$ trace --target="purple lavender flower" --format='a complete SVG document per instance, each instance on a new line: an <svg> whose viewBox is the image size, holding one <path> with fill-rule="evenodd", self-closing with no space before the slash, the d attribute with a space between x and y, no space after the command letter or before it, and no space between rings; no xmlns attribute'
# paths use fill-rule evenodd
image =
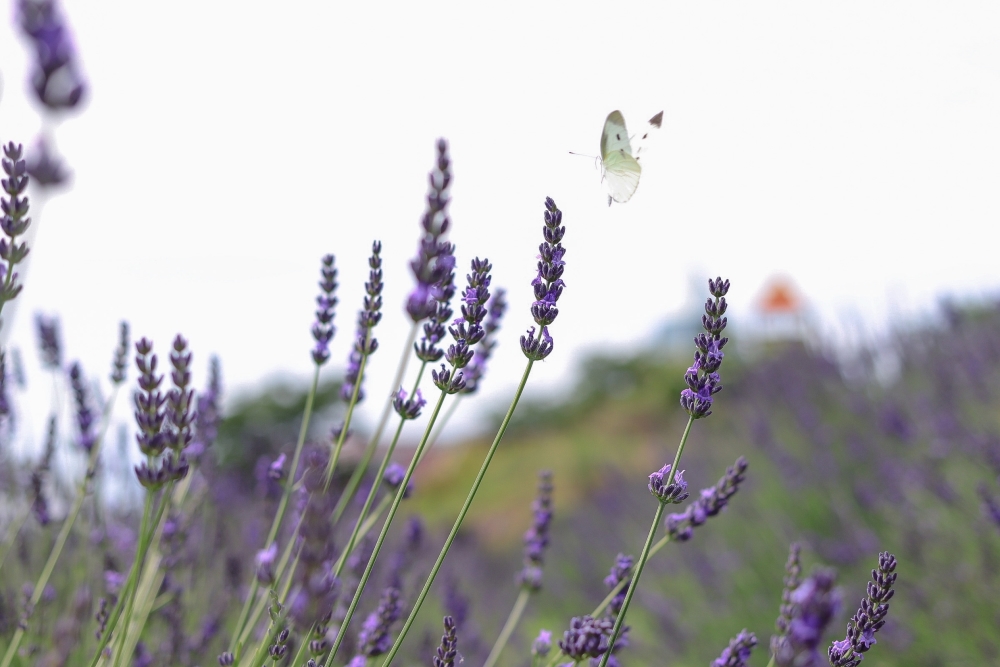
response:
<svg viewBox="0 0 1000 667"><path fill-rule="evenodd" d="M29 152L29 159L27 165L28 174L36 184L44 188L58 187L66 183L70 179L71 174L64 161L53 149L48 139L43 135L38 138L33 150Z"/></svg>
<svg viewBox="0 0 1000 667"><path fill-rule="evenodd" d="M119 342L114 354L113 367L111 379L115 385L119 385L123 383L127 376L127 360L129 345L129 326L127 322L121 321L119 329Z"/></svg>
<svg viewBox="0 0 1000 667"><path fill-rule="evenodd" d="M338 285L336 281L337 270L334 266L334 256L329 254L323 257L321 261L321 273L322 279L319 283L320 293L316 300L317 304L316 319L312 328L312 334L316 343L312 352L312 357L316 366L322 366L329 358L329 343L333 337L335 332L333 321L338 300L334 294Z"/></svg>
<svg viewBox="0 0 1000 667"><path fill-rule="evenodd" d="M76 52L63 17L55 0L18 0L17 17L21 30L32 42L35 52L34 68L31 77L31 83L37 98L48 109L55 111L74 108L79 104L86 90L86 85L79 71Z"/></svg>
<svg viewBox="0 0 1000 667"><path fill-rule="evenodd" d="M400 614L399 603L400 592L398 588L389 585L383 592L377 609L366 618L359 636L359 653L368 657L376 657L387 652L391 645L390 631L392 624L398 620Z"/></svg>
<svg viewBox="0 0 1000 667"><path fill-rule="evenodd" d="M462 317L455 320L448 330L454 340L445 354L445 358L451 366L450 370L442 363L439 371L432 371L432 379L437 387L448 394L454 394L464 389L465 385L463 369L470 363L475 353L471 348L486 335L482 323L488 313L485 305L489 299L490 272L492 267L488 260L476 258L471 262L471 273L467 275L467 286L462 297L463 304L461 308Z"/></svg>
<svg viewBox="0 0 1000 667"><path fill-rule="evenodd" d="M430 364L439 361L444 354L444 350L438 346L444 340L448 322L452 320L453 312L451 302L456 290L455 285L455 270L454 245L449 243L442 243L436 262L441 269L441 279L433 285L432 298L435 305L434 309L422 326L423 334L420 341L414 344L414 350L417 358Z"/></svg>
<svg viewBox="0 0 1000 667"><path fill-rule="evenodd" d="M745 458L740 456L732 467L727 468L726 474L713 486L702 490L698 499L688 505L683 513L672 514L668 515L665 521L667 530L671 538L678 541L686 541L692 536L694 528L703 524L708 518L716 515L726 507L729 498L737 492L740 484L744 481L748 464Z"/></svg>
<svg viewBox="0 0 1000 667"><path fill-rule="evenodd" d="M649 475L648 490L663 504L678 504L688 498L687 483L683 478L684 471L678 471L669 484L664 483L670 478L671 464L667 464L659 470Z"/></svg>
<svg viewBox="0 0 1000 667"><path fill-rule="evenodd" d="M581 617L575 617L571 619L570 629L565 632L563 639L559 641L559 648L576 663L586 658L593 658L601 656L607 651L609 639L614 623L607 619L596 619L588 615Z"/></svg>
<svg viewBox="0 0 1000 667"><path fill-rule="evenodd" d="M89 453L92 449L97 439L97 435L95 431L95 416L92 410L89 392L84 382L83 372L78 361L74 362L70 368L69 373L70 381L76 407L76 418L79 434L77 444Z"/></svg>
<svg viewBox="0 0 1000 667"><path fill-rule="evenodd" d="M274 641L268 648L268 654L275 663L279 662L285 655L287 651L287 642L290 632L287 627L281 630L275 637Z"/></svg>
<svg viewBox="0 0 1000 667"><path fill-rule="evenodd" d="M681 404L693 419L699 419L710 415L714 395L723 389L718 372L724 357L722 349L729 340L720 336L725 327L728 319L723 316L727 308L725 297L729 289L730 282L719 277L715 280L709 280L709 289L714 299L707 299L705 306L705 314L702 318L703 326L707 333L700 333L694 340L697 349L694 358L694 363L686 372L684 378L688 387L681 392Z"/></svg>
<svg viewBox="0 0 1000 667"><path fill-rule="evenodd" d="M48 431L43 455L31 473L31 510L39 524L43 526L48 524L51 518L49 514L47 500L43 488L45 476L49 471L55 447L56 425L56 417L50 417Z"/></svg>
<svg viewBox="0 0 1000 667"><path fill-rule="evenodd" d="M779 667L819 667L823 663L818 650L824 631L839 610L841 603L841 593L834 587L836 580L836 573L829 569L817 569L799 585L791 595L791 603L793 607L792 617L785 640L779 647L779 652L774 654L775 664Z"/></svg>
<svg viewBox="0 0 1000 667"><path fill-rule="evenodd" d="M629 638L630 626L624 626L615 642L614 646L611 650L607 662L608 667L620 667L620 663L617 657L617 653L621 650L629 646L630 642ZM590 667L600 667L601 657L595 657L590 659Z"/></svg>
<svg viewBox="0 0 1000 667"><path fill-rule="evenodd" d="M192 429L195 417L191 410L194 400L194 391L190 388L192 379L190 369L192 354L188 351L187 342L179 333L174 339L170 356L172 387L167 393L165 414L169 448L180 456L192 439Z"/></svg>
<svg viewBox="0 0 1000 667"><path fill-rule="evenodd" d="M14 267L26 257L29 252L26 243L16 243L16 237L26 233L31 221L27 216L29 205L27 197L22 197L27 187L29 179L25 162L22 158L24 148L11 142L4 146L4 157L0 162L0 166L6 176L0 183L5 196L0 199L0 227L7 238L0 239L0 258L5 263L0 263L0 308L18 295L22 287L18 282Z"/></svg>
<svg viewBox="0 0 1000 667"><path fill-rule="evenodd" d="M488 314L484 324L485 335L477 347L475 355L465 370L464 377L466 383L462 393L467 394L475 393L486 370L487 364L498 342L496 334L500 326L507 307L505 292L504 288L498 288L490 299L488 306Z"/></svg>
<svg viewBox="0 0 1000 667"><path fill-rule="evenodd" d="M437 154L435 169L430 172L427 198L427 207L421 222L424 234L419 242L417 255L409 264L417 283L407 299L406 310L415 324L432 315L436 310L436 286L453 267L446 262L439 261L442 256L449 256L454 248L443 239L450 225L447 211L451 176L447 142L443 139L439 139L436 146Z"/></svg>
<svg viewBox="0 0 1000 667"><path fill-rule="evenodd" d="M62 366L62 350L59 321L58 317L47 317L39 312L35 318L38 342L43 368L50 370L59 370Z"/></svg>
<svg viewBox="0 0 1000 667"><path fill-rule="evenodd" d="M546 657L550 652L552 644L552 634L550 631L542 629L532 644L532 655L541 658Z"/></svg>
<svg viewBox="0 0 1000 667"><path fill-rule="evenodd" d="M546 328L556 319L558 313L557 302L564 288L562 277L565 263L563 259L565 250L561 243L565 230L562 224L562 213L551 198L546 198L543 231L544 241L539 247L538 273L532 284L536 301L531 306L532 317L541 329L539 338L535 339L535 329L531 328L520 340L522 351L530 360L537 361L545 358L553 350L553 341Z"/></svg>
<svg viewBox="0 0 1000 667"><path fill-rule="evenodd" d="M355 387L359 380L362 359L374 353L378 347L378 340L370 333L381 320L382 292L383 288L381 262L381 242L375 241L372 246L372 254L369 259L369 280L365 284L366 295L364 299L364 306L358 316L355 342L350 355L347 369L340 393L341 399L346 402L351 400L354 395ZM364 390L360 385L357 389L356 403L360 403L364 398Z"/></svg>
<svg viewBox="0 0 1000 667"><path fill-rule="evenodd" d="M634 562L634 557L620 553L616 558L615 562L612 566L609 575L604 579L604 583L611 591L623 581L630 579ZM616 617L620 610L628 591L629 584L626 584L611 601L608 608L612 617Z"/></svg>
<svg viewBox="0 0 1000 667"><path fill-rule="evenodd" d="M412 397L408 397L407 393L401 386L393 399L393 407L401 418L408 420L416 419L420 415L422 408L426 405L426 401L422 395L422 391L418 388Z"/></svg>
<svg viewBox="0 0 1000 667"><path fill-rule="evenodd" d="M163 408L166 398L159 389L163 376L156 374L157 357L152 352L152 343L143 337L135 346L137 353L135 360L140 376L138 380L139 391L134 394L135 416L138 428L136 439L142 453L148 457L160 455L166 445L166 437L163 431L165 416Z"/></svg>
<svg viewBox="0 0 1000 667"><path fill-rule="evenodd" d="M552 471L544 470L539 473L538 492L532 506L534 517L533 525L524 535L523 567L517 578L518 583L529 591L536 592L542 588L542 570L544 551L549 543L549 530L553 514L552 507Z"/></svg>
<svg viewBox="0 0 1000 667"><path fill-rule="evenodd" d="M222 653L218 657L218 664L222 667L231 667L235 662L235 657L233 653L227 651Z"/></svg>
<svg viewBox="0 0 1000 667"><path fill-rule="evenodd" d="M258 552L255 557L256 567L256 576L259 582L264 586L268 586L274 582L274 566L277 556L277 543L273 542L270 546Z"/></svg>
<svg viewBox="0 0 1000 667"><path fill-rule="evenodd" d="M748 667L752 649L757 645L757 639L755 635L743 629L735 638L731 640L728 647L723 650L719 658L712 662L711 667Z"/></svg>
<svg viewBox="0 0 1000 667"><path fill-rule="evenodd" d="M772 636L770 644L771 654L777 655L784 650L784 645L787 641L786 637L793 617L795 608L792 602L792 594L801 584L801 577L800 546L796 543L791 543L789 555L785 568L786 573L782 595L782 602L776 622L776 634Z"/></svg>
<svg viewBox="0 0 1000 667"><path fill-rule="evenodd" d="M283 469L287 458L285 453L281 453L273 462L269 464L267 471L268 478L275 481L281 481L286 475L286 471Z"/></svg>
<svg viewBox="0 0 1000 667"><path fill-rule="evenodd" d="M395 462L391 462L387 467L383 475L383 480L391 489L396 490L405 478L406 470L403 466ZM409 481L403 495L404 499L409 497L412 493L413 489L413 482Z"/></svg>
<svg viewBox="0 0 1000 667"><path fill-rule="evenodd" d="M830 664L834 667L855 667L862 662L863 656L876 642L874 635L884 626L888 610L888 601L893 597L894 591L892 587L896 580L896 558L889 552L879 553L878 568L872 570L872 580L867 587L867 596L862 599L859 609L849 621L845 639L833 643L828 650Z"/></svg>
<svg viewBox="0 0 1000 667"><path fill-rule="evenodd" d="M443 617L444 632L440 644L432 661L433 667L454 667L457 654L457 630L455 620L450 616Z"/></svg>
<svg viewBox="0 0 1000 667"><path fill-rule="evenodd" d="M178 335L171 358L174 369L171 377L175 386L167 397L158 390L163 377L155 374L157 359L152 352L152 343L143 337L136 345L137 355L135 359L140 375L138 382L140 390L134 394L135 414L138 431L136 439L141 451L151 460L170 446L171 451L157 463L144 462L134 468L140 483L149 490L156 490L168 482L178 481L187 475L189 466L183 454L175 447L176 443L186 442L189 415L183 407L191 398L185 399L181 395L186 396L186 384L190 379L185 370L190 361L190 355L185 355L186 343ZM164 411L164 404L170 398L168 409Z"/></svg>
<svg viewBox="0 0 1000 667"><path fill-rule="evenodd" d="M5 351L0 350L0 418L11 415L12 411L10 400L7 393L7 377L8 377Z"/></svg>
<svg viewBox="0 0 1000 667"><path fill-rule="evenodd" d="M221 370L219 358L214 355L210 361L209 381L206 389L198 395L193 437L191 443L185 450L186 456L193 460L199 459L216 440L221 419L220 409L221 393Z"/></svg>

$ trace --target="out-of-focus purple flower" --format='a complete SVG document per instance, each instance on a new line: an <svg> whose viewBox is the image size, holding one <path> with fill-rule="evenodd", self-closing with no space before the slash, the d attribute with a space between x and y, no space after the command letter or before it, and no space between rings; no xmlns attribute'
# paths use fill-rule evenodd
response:
<svg viewBox="0 0 1000 667"><path fill-rule="evenodd" d="M450 225L447 211L451 176L447 142L443 139L439 139L436 146L437 156L435 167L429 174L429 187L427 197L427 207L421 222L423 234L419 242L417 256L409 263L416 283L407 300L406 309L414 324L430 316L437 310L435 287L453 267L446 262L439 261L442 256L450 256L453 247L443 239Z"/></svg>
<svg viewBox="0 0 1000 667"><path fill-rule="evenodd" d="M755 635L743 629L735 638L731 640L728 647L723 650L719 658L712 662L711 667L748 667L750 657L752 650L757 644L757 639Z"/></svg>
<svg viewBox="0 0 1000 667"><path fill-rule="evenodd" d="M10 400L7 393L7 377L8 377L5 351L0 350L0 418L11 415L12 411Z"/></svg>
<svg viewBox="0 0 1000 667"><path fill-rule="evenodd" d="M50 317L37 313L35 319L38 342L43 368L50 370L59 370L62 366L62 350L59 319L55 316Z"/></svg>
<svg viewBox="0 0 1000 667"><path fill-rule="evenodd" d="M372 355L378 348L378 341L372 334L372 330L381 321L382 293L381 245L380 241L374 241L372 247L372 254L369 259L369 280L365 284L366 295L364 299L364 306L358 316L354 345L351 352L345 377L340 393L341 399L346 402L350 401L354 395L361 371L362 358ZM358 385L356 403L360 403L364 398L363 386Z"/></svg>
<svg viewBox="0 0 1000 667"><path fill-rule="evenodd" d="M982 509L984 514L1000 529L1000 503L990 492L986 484L980 484L977 488L978 493L982 501Z"/></svg>
<svg viewBox="0 0 1000 667"><path fill-rule="evenodd" d="M233 653L226 651L218 655L218 664L222 667L231 667L235 662L235 657Z"/></svg>
<svg viewBox="0 0 1000 667"><path fill-rule="evenodd" d="M186 455L193 460L200 458L215 441L218 434L218 428L221 421L220 407L222 390L221 383L221 365L218 357L213 356L210 361L209 379L206 389L198 394L193 437L191 443L185 451Z"/></svg>
<svg viewBox="0 0 1000 667"><path fill-rule="evenodd" d="M270 546L258 552L255 557L257 579L263 585L268 586L275 581L274 565L277 557L277 542L273 542Z"/></svg>
<svg viewBox="0 0 1000 667"><path fill-rule="evenodd" d="M629 646L630 642L629 637L629 633L631 629L629 626L624 626L621 631L618 638L615 642L614 646L611 650L611 654L608 658L607 663L608 667L620 667L620 663L616 654L625 648ZM590 667L600 667L601 657L595 657L590 659Z"/></svg>
<svg viewBox="0 0 1000 667"><path fill-rule="evenodd" d="M120 572L113 570L106 570L104 573L104 582L106 591L110 595L116 595L119 593L127 578L125 573Z"/></svg>
<svg viewBox="0 0 1000 667"><path fill-rule="evenodd" d="M722 351L729 339L720 336L727 324L727 318L723 316L727 308L725 297L730 287L730 282L719 277L715 280L709 280L709 290L713 298L706 301L702 323L706 333L701 333L693 339L697 347L694 357L694 363L687 371L684 377L687 388L682 391L680 401L683 408L695 419L703 418L710 415L714 395L723 389L718 371L725 355Z"/></svg>
<svg viewBox="0 0 1000 667"><path fill-rule="evenodd" d="M552 506L552 494L553 488L551 471L546 470L539 472L538 492L532 506L534 516L533 525L524 535L523 567L517 578L518 583L529 591L536 592L542 588L542 567L544 560L544 551L549 543L549 530L553 515Z"/></svg>
<svg viewBox="0 0 1000 667"><path fill-rule="evenodd" d="M457 628L454 619L450 616L443 617L444 633L432 661L433 667L454 667L457 654Z"/></svg>
<svg viewBox="0 0 1000 667"><path fill-rule="evenodd" d="M433 363L439 361L444 354L444 350L439 346L444 340L448 322L452 320L453 312L451 301L455 293L455 267L456 261L454 255L455 245L448 243L441 243L437 260L441 276L440 280L433 285L432 298L436 306L422 326L423 334L419 342L414 343L414 351L417 358L424 362Z"/></svg>
<svg viewBox="0 0 1000 667"><path fill-rule="evenodd" d="M603 655L608 649L608 642L614 623L609 619L596 619L588 615L581 617L575 617L571 619L570 629L564 632L564 638L558 642L560 649L576 663L586 658L594 658Z"/></svg>
<svg viewBox="0 0 1000 667"><path fill-rule="evenodd" d="M615 562L612 566L609 575L604 579L604 583L610 591L615 588L623 581L631 579L632 569L634 562L634 557L620 553L616 558ZM629 584L626 584L611 601L608 607L612 617L616 617L620 610L628 591Z"/></svg>
<svg viewBox="0 0 1000 667"><path fill-rule="evenodd" d="M391 626L400 616L399 601L400 590L395 587L390 586L383 591L378 607L366 619L358 638L359 653L368 657L376 657L387 652L391 645L390 632Z"/></svg>
<svg viewBox="0 0 1000 667"><path fill-rule="evenodd" d="M166 445L166 437L163 431L165 416L163 408L166 398L159 389L163 376L156 374L157 357L152 352L152 343L144 337L135 344L137 355L135 359L140 375L138 381L139 391L134 394L135 416L138 428L136 439L142 453L148 457L160 455Z"/></svg>
<svg viewBox="0 0 1000 667"><path fill-rule="evenodd" d="M25 234L31 222L27 216L29 209L28 197L22 197L27 187L29 179L21 145L11 142L3 147L4 157L0 162L0 166L6 177L0 181L4 195L0 200L0 226L6 238L0 239L0 257L3 261L0 265L0 308L18 295L22 287L17 280L18 274L14 273L14 267L26 257L29 251L26 243L16 243L16 237Z"/></svg>
<svg viewBox="0 0 1000 667"><path fill-rule="evenodd" d="M855 667L862 662L863 656L876 642L874 635L884 626L889 607L888 602L894 595L892 587L896 580L896 558L889 552L879 553L878 568L872 570L872 581L868 584L866 597L862 599L859 609L849 621L845 639L833 643L828 650L830 664L834 667Z"/></svg>
<svg viewBox="0 0 1000 667"><path fill-rule="evenodd" d="M659 470L649 475L648 490L663 504L678 504L688 498L687 483L683 478L684 471L677 471L670 481L671 464L667 464Z"/></svg>
<svg viewBox="0 0 1000 667"><path fill-rule="evenodd" d="M268 648L268 653L272 660L276 663L283 659L287 651L287 643L290 633L289 628L283 628L277 635L273 643Z"/></svg>
<svg viewBox="0 0 1000 667"><path fill-rule="evenodd" d="M195 417L191 409L194 402L194 392L191 388L192 376L190 370L192 355L184 338L178 334L174 339L170 356L172 388L167 392L165 413L168 438L167 446L179 456L192 440L192 428Z"/></svg>
<svg viewBox="0 0 1000 667"><path fill-rule="evenodd" d="M97 439L94 427L95 416L91 408L90 394L85 384L82 369L78 361L71 365L69 372L70 381L76 408L76 420L79 433L77 442L79 446L89 453L92 449Z"/></svg>
<svg viewBox="0 0 1000 667"><path fill-rule="evenodd" d="M119 385L123 383L127 376L127 367L128 363L127 359L130 341L130 332L128 322L122 321L119 327L119 342L114 354L112 375L110 376L112 381L115 385Z"/></svg>
<svg viewBox="0 0 1000 667"><path fill-rule="evenodd" d="M138 427L136 439L142 453L151 459L161 454L167 446L171 446L169 454L151 465L145 461L134 467L139 483L153 492L168 482L175 482L187 475L189 465L183 454L173 448L176 443L184 441L185 424L189 425L186 411L177 412L185 405L179 395L173 397L170 408L164 411L164 404L169 399L158 390L164 376L155 374L157 358L152 352L152 343L143 337L136 345L137 354L135 359L140 375L138 382L139 389L134 396L136 422ZM183 354L186 342L178 352L176 340L174 353L170 356L175 369L171 376L175 386L172 391L184 392L187 382L184 377L191 356Z"/></svg>
<svg viewBox="0 0 1000 667"><path fill-rule="evenodd" d="M532 655L541 658L546 657L550 652L552 644L552 634L550 631L542 629L532 644Z"/></svg>
<svg viewBox="0 0 1000 667"><path fill-rule="evenodd" d="M776 622L776 634L771 637L770 646L772 655L777 655L784 650L784 645L787 641L786 636L794 614L794 606L792 602L792 596L794 592L801 584L801 567L800 556L801 548L799 544L793 542L790 546L789 556L785 567L786 573L782 595L782 602Z"/></svg>
<svg viewBox="0 0 1000 667"><path fill-rule="evenodd" d="M420 415L422 408L426 405L426 401L422 395L421 391L418 387L413 397L409 397L406 391L401 386L393 399L393 406L397 413L404 419L409 420L416 419Z"/></svg>
<svg viewBox="0 0 1000 667"><path fill-rule="evenodd" d="M469 364L475 354L472 347L486 335L482 323L488 313L485 305L489 299L489 289L492 266L488 260L476 258L471 262L471 273L467 275L467 286L462 297L461 318L455 319L448 329L455 342L448 347L445 358L451 366L450 370L442 363L440 370L432 370L432 379L437 387L448 394L453 394L463 390L465 386L463 369Z"/></svg>
<svg viewBox="0 0 1000 667"><path fill-rule="evenodd" d="M841 594L835 587L836 573L829 569L817 569L792 592L790 599L793 608L792 615L787 634L778 647L779 651L774 654L775 664L779 667L819 667L824 663L818 651L824 631L839 610L841 603Z"/></svg>
<svg viewBox="0 0 1000 667"><path fill-rule="evenodd" d="M336 281L337 271L334 265L334 255L328 254L321 259L321 273L322 279L319 283L320 293L316 300L317 304L316 319L312 328L312 335L315 341L312 357L317 366L323 365L329 358L329 344L335 333L333 321L338 300L335 294L338 285Z"/></svg>
<svg viewBox="0 0 1000 667"><path fill-rule="evenodd" d="M487 363L498 343L497 334L507 307L505 292L504 288L498 288L490 299L488 306L488 314L484 324L485 335L477 347L473 358L464 371L465 387L461 392L465 394L471 394L476 392L487 367Z"/></svg>
<svg viewBox="0 0 1000 667"><path fill-rule="evenodd" d="M286 476L286 471L283 469L287 458L285 453L281 453L268 467L268 477L273 480L279 481Z"/></svg>
<svg viewBox="0 0 1000 667"><path fill-rule="evenodd" d="M36 184L44 188L58 187L66 183L70 179L71 174L64 161L54 150L51 146L49 140L42 136L37 140L33 150L29 152L29 158L27 162L27 171Z"/></svg>
<svg viewBox="0 0 1000 667"><path fill-rule="evenodd" d="M533 327L520 339L522 351L528 359L535 361L543 359L551 353L554 342L546 329L555 320L559 312L556 303L562 294L565 284L562 278L565 264L563 260L565 249L561 243L566 230L562 223L562 213L551 198L546 198L543 233L544 241L539 247L538 272L532 283L535 299L531 307L532 317L541 329L541 338L535 339Z"/></svg>
<svg viewBox="0 0 1000 667"><path fill-rule="evenodd" d="M17 7L17 17L21 30L33 43L35 54L34 67L31 76L31 84L40 103L54 111L75 108L84 96L86 85L79 71L76 50L72 42L67 25L55 0L19 0Z"/></svg>
<svg viewBox="0 0 1000 667"><path fill-rule="evenodd" d="M398 489L406 474L406 469L401 465L395 462L391 462L387 467L383 475L383 481L394 490ZM403 495L404 499L409 497L414 489L412 479L407 485Z"/></svg>
<svg viewBox="0 0 1000 667"><path fill-rule="evenodd" d="M748 464L745 458L740 456L732 467L727 468L726 474L712 487L704 488L697 499L688 505L684 512L668 515L665 521L667 530L671 538L678 541L686 541L692 536L694 528L703 524L708 518L716 515L726 507L729 498L737 492L740 483L744 481Z"/></svg>

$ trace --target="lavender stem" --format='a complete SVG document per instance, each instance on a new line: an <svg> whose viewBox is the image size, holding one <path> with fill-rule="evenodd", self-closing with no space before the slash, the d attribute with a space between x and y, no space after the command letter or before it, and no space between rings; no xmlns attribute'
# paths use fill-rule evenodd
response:
<svg viewBox="0 0 1000 667"><path fill-rule="evenodd" d="M531 593L529 589L522 587L502 630L484 664L484 667L493 667L498 659L501 652L509 640L510 636L520 619L526 606Z"/></svg>

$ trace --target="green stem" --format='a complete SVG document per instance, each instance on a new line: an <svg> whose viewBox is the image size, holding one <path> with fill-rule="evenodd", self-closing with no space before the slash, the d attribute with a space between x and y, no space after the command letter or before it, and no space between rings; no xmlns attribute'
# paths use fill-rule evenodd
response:
<svg viewBox="0 0 1000 667"><path fill-rule="evenodd" d="M264 546L265 550L275 540L286 510L294 484L294 479L306 437L317 390L321 366L316 364L311 387L307 397L299 434L291 465L281 498ZM255 576L252 580L250 589L233 632L229 652L235 652L237 640L241 635L260 583Z"/></svg>
<svg viewBox="0 0 1000 667"><path fill-rule="evenodd" d="M458 394L452 402L437 426L422 457L435 445L441 433L456 411L459 404L460 404L463 394Z"/></svg>
<svg viewBox="0 0 1000 667"><path fill-rule="evenodd" d="M529 589L522 587L513 607L504 626L484 664L484 667L493 667L520 619L530 596Z"/></svg>
<svg viewBox="0 0 1000 667"><path fill-rule="evenodd" d="M143 563L150 539L147 534L152 513L152 506L155 493L147 489L144 505L144 510L139 532L140 538L129 576L131 583L128 592L124 594L125 628L119 632L120 638L120 645L118 653L114 656L113 665L117 667L120 661L128 624L131 617L131 611L134 603L135 593L138 583L138 577ZM107 633L111 632L114 628L108 628Z"/></svg>
<svg viewBox="0 0 1000 667"><path fill-rule="evenodd" d="M480 486L492 459L511 419L529 376L534 362L529 360L513 399L495 438L487 454L476 478L442 549L413 607L396 640L383 663L383 667L388 667L394 657L398 651L405 636L412 625L419 610L450 548ZM418 451L417 458L421 455Z"/></svg>
<svg viewBox="0 0 1000 667"><path fill-rule="evenodd" d="M665 503L659 502L645 545L635 568L631 584L627 593L621 609L617 615L612 633L608 644L609 648L603 655L599 667L606 667L609 658L622 629L626 614L636 590L643 570L648 559L654 537L665 508ZM683 435L676 451L674 460L664 486L669 486L673 481L694 420L693 416L689 416Z"/></svg>
<svg viewBox="0 0 1000 667"><path fill-rule="evenodd" d="M363 380L368 354L362 354L359 366L357 379L354 383L352 395L347 408L344 421L329 460L325 475L323 489L324 493L328 490L342 450L343 444L348 433L354 409L355 409ZM371 333L371 328L367 326L362 350L367 348Z"/></svg>
<svg viewBox="0 0 1000 667"><path fill-rule="evenodd" d="M420 454L425 447L434 424L437 418L447 393L442 391L418 447L411 460L404 477L394 497L392 505L387 515L374 548L350 605L338 632L336 640L327 657L323 667L330 667L344 637L377 558L390 526L420 457Z"/></svg>
<svg viewBox="0 0 1000 667"><path fill-rule="evenodd" d="M16 539L31 512L31 506L30 503L24 507L22 512L12 520L8 527L2 546L0 546L0 569L2 569L3 564L13 545L14 540Z"/></svg>

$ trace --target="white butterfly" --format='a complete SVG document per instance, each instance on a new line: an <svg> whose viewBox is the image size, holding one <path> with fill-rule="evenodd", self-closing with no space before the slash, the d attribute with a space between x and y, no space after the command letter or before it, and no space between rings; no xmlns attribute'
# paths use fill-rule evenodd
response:
<svg viewBox="0 0 1000 667"><path fill-rule="evenodd" d="M647 140L653 131L661 127L663 112L658 113L648 121L648 125L637 142L637 146L634 155L624 119L620 111L616 110L607 115L601 138L602 181L606 183L609 192L608 199L608 206L613 202L626 203L636 191L641 175L640 159Z"/></svg>

